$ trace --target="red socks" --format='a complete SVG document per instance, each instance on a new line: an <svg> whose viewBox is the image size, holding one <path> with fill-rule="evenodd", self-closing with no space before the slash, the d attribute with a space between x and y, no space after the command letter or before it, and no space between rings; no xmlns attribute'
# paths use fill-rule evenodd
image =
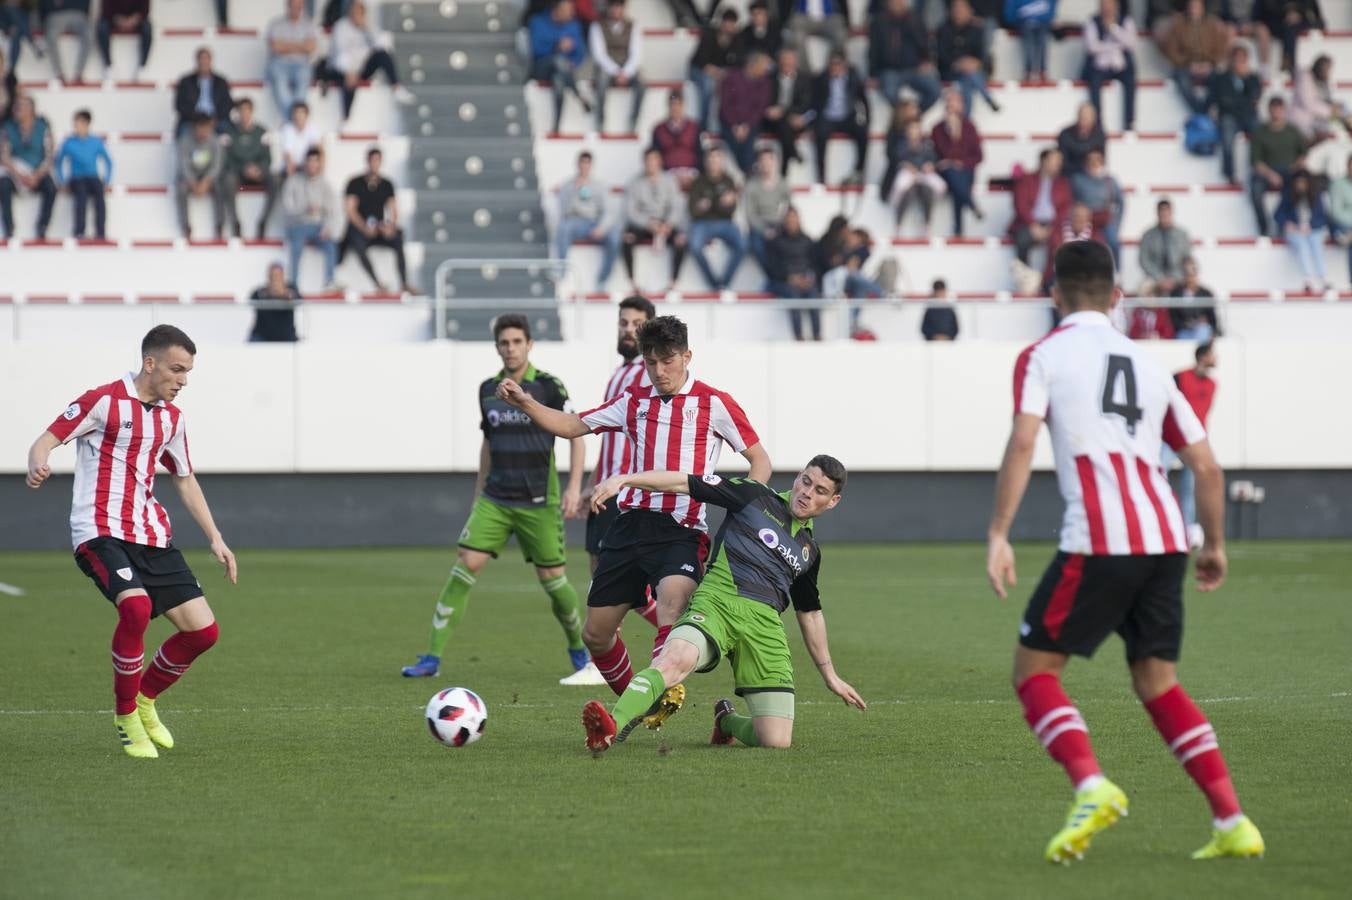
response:
<svg viewBox="0 0 1352 900"><path fill-rule="evenodd" d="M186 672L193 660L216 643L219 631L217 623L213 622L204 628L189 632L177 632L166 640L156 653L141 682L141 691L147 698L154 699L163 691L172 685Z"/></svg>
<svg viewBox="0 0 1352 900"><path fill-rule="evenodd" d="M1049 672L1028 677L1017 689L1028 725L1054 760L1061 764L1069 776L1073 785L1079 785L1085 778L1102 774L1092 749L1084 721L1063 690L1057 677Z"/></svg>
<svg viewBox="0 0 1352 900"><path fill-rule="evenodd" d="M668 635L672 629L673 625L667 625L658 627L654 642L652 657L655 661L663 648Z"/></svg>
<svg viewBox="0 0 1352 900"><path fill-rule="evenodd" d="M639 615L655 627L658 627L657 614L657 605L655 600L650 595L645 606L639 608L635 608L634 612Z"/></svg>
<svg viewBox="0 0 1352 900"><path fill-rule="evenodd" d="M144 594L125 597L116 607L119 619L112 638L111 652L114 675L115 710L118 715L126 715L135 711L135 698L141 686L144 643L144 635L152 613L151 599Z"/></svg>
<svg viewBox="0 0 1352 900"><path fill-rule="evenodd" d="M1224 819L1240 813L1240 808L1228 769L1220 750L1214 731L1204 715L1179 684L1144 705L1157 729L1181 765L1207 797L1215 818Z"/></svg>
<svg viewBox="0 0 1352 900"><path fill-rule="evenodd" d="M618 696L626 689L633 675L631 663L623 640L617 634L615 642L610 650L593 656L593 661L611 689Z"/></svg>

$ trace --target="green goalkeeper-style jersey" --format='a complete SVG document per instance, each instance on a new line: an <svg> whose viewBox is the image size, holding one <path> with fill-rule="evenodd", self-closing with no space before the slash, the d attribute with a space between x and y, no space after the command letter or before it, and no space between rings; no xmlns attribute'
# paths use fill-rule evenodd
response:
<svg viewBox="0 0 1352 900"><path fill-rule="evenodd" d="M769 605L781 614L791 603L798 612L821 610L818 582L820 551L812 533L812 522L798 523L789 512L789 492L779 493L752 479L689 475L689 490L691 498L727 509L727 515L716 536L701 589L717 589Z"/></svg>
<svg viewBox="0 0 1352 900"><path fill-rule="evenodd" d="M500 372L482 383L479 390L481 429L489 445L490 465L483 492L485 497L506 506L533 506L556 505L560 502L559 483L554 453L556 437L534 423L529 415L496 397L496 389L507 373ZM529 365L520 382L521 389L545 406L570 412L568 394L560 379Z"/></svg>

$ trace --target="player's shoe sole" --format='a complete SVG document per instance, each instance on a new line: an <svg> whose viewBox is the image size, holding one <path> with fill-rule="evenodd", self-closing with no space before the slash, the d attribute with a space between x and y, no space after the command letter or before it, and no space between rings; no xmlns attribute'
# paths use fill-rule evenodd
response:
<svg viewBox="0 0 1352 900"><path fill-rule="evenodd" d="M1094 836L1110 827L1128 814L1128 800L1124 792L1107 780L1091 790L1079 792L1069 812L1065 826L1050 841L1044 854L1048 862L1068 865L1073 860L1081 859L1088 848Z"/></svg>
<svg viewBox="0 0 1352 900"><path fill-rule="evenodd" d="M138 693L136 699L137 713L149 739L161 748L170 749L175 745L172 735L159 719L154 700Z"/></svg>
<svg viewBox="0 0 1352 900"><path fill-rule="evenodd" d="M681 709L684 703L686 690L683 684L677 684L665 689L655 705L641 720L643 725L650 730L660 730L665 721Z"/></svg>
<svg viewBox="0 0 1352 900"><path fill-rule="evenodd" d="M139 716L136 712L125 715L115 715L115 725L119 740L126 754L134 758L153 759L158 757L158 752L148 736Z"/></svg>
<svg viewBox="0 0 1352 900"><path fill-rule="evenodd" d="M1214 830L1212 838L1207 845L1193 853L1191 858L1195 860L1204 860L1224 858L1261 858L1265 852L1265 844L1260 832L1248 817L1242 817L1238 823L1227 831Z"/></svg>
<svg viewBox="0 0 1352 900"><path fill-rule="evenodd" d="M714 706L714 725L710 741L711 745L731 745L735 739L732 735L725 733L721 728L721 723L724 717L735 712L733 704L727 699L719 699Z"/></svg>
<svg viewBox="0 0 1352 900"><path fill-rule="evenodd" d="M617 735L615 720L600 702L593 700L584 705L582 712L582 721L586 734L585 742L587 749L598 754L608 749L616 740Z"/></svg>
<svg viewBox="0 0 1352 900"><path fill-rule="evenodd" d="M559 684L567 686L598 686L605 685L606 681L593 662L588 661L582 668L577 670L570 675L560 679Z"/></svg>

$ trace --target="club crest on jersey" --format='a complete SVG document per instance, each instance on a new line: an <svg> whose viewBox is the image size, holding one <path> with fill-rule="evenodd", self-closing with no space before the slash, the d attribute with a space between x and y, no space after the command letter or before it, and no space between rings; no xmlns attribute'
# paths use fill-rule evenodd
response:
<svg viewBox="0 0 1352 900"><path fill-rule="evenodd" d="M686 425L692 425L696 423L698 415L698 408L692 408L683 410L683 419Z"/></svg>
<svg viewBox="0 0 1352 900"><path fill-rule="evenodd" d="M810 546L804 546L801 551L801 555L802 561L805 565L808 561L810 556Z"/></svg>
<svg viewBox="0 0 1352 900"><path fill-rule="evenodd" d="M123 567L116 570L116 574L124 581L130 581L132 578L132 569L129 567Z"/></svg>
<svg viewBox="0 0 1352 900"><path fill-rule="evenodd" d="M70 422L75 419L80 413L80 408L78 404L72 404L63 412L62 417Z"/></svg>
<svg viewBox="0 0 1352 900"><path fill-rule="evenodd" d="M701 477L705 483L716 486L722 482L721 477L715 474L707 474Z"/></svg>
<svg viewBox="0 0 1352 900"><path fill-rule="evenodd" d="M766 528L759 531L758 535L762 542L770 549L775 549L779 547L780 542L777 533L772 529Z"/></svg>

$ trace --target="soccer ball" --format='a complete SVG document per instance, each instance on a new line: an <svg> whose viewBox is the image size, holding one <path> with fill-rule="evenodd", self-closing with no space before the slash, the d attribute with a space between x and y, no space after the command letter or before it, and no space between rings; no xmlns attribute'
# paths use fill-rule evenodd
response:
<svg viewBox="0 0 1352 900"><path fill-rule="evenodd" d="M475 742L482 736L486 724L487 712L486 706L479 696L466 688L452 687L440 691L430 699L426 708L426 721L432 737L440 743L448 747L462 747Z"/></svg>

